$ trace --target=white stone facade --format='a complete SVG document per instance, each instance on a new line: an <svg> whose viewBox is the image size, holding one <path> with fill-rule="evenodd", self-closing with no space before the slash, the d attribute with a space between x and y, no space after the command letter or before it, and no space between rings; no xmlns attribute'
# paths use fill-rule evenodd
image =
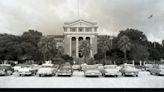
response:
<svg viewBox="0 0 164 92"><path fill-rule="evenodd" d="M64 46L65 50L64 53L76 58L80 58L79 55L80 53L79 48L79 44L81 40L89 40L92 48L90 52L90 57L94 57L92 56L97 53L97 37L98 33L97 30L98 28L97 23L91 22L90 22L83 20L79 19L79 20L67 23L64 23Z"/></svg>

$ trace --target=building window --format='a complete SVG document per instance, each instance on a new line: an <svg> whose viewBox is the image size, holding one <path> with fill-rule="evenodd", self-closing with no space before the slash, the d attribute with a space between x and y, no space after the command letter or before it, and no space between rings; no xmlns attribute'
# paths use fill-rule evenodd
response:
<svg viewBox="0 0 164 92"><path fill-rule="evenodd" d="M91 28L86 28L86 32L91 32L92 31Z"/></svg>
<svg viewBox="0 0 164 92"><path fill-rule="evenodd" d="M67 28L64 28L64 32L67 32Z"/></svg>
<svg viewBox="0 0 164 92"><path fill-rule="evenodd" d="M79 28L79 32L83 32L83 29L81 28Z"/></svg>
<svg viewBox="0 0 164 92"><path fill-rule="evenodd" d="M94 28L94 32L97 32L97 28Z"/></svg>
<svg viewBox="0 0 164 92"><path fill-rule="evenodd" d="M76 32L76 29L75 28L71 28L70 31L72 32Z"/></svg>

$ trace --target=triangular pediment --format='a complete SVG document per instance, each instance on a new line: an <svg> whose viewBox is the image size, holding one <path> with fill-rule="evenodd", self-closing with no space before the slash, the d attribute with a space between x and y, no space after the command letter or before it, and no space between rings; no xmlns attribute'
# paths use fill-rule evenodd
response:
<svg viewBox="0 0 164 92"><path fill-rule="evenodd" d="M63 23L66 25L64 26L75 27L92 27L97 25L97 23L93 22L86 21L81 19L71 22Z"/></svg>

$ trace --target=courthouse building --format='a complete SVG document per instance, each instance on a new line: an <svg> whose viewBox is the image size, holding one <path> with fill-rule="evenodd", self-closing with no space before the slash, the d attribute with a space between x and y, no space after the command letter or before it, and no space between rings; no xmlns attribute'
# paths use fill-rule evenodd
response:
<svg viewBox="0 0 164 92"><path fill-rule="evenodd" d="M91 22L84 20L80 19L72 22L68 22L64 23L63 29L64 31L63 35L53 35L54 39L57 43L57 48L62 48L64 49L63 53L71 56L74 58L82 58L83 56L81 54L81 50L79 48L80 43L81 45L82 40L86 40L89 41L92 48L90 51L90 57L93 57L97 52L97 45L99 37L102 37L98 35L98 27L97 23L93 22Z"/></svg>

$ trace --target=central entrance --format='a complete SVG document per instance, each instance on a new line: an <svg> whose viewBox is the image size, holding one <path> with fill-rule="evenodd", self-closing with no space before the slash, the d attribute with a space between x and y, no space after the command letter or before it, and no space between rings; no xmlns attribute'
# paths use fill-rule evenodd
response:
<svg viewBox="0 0 164 92"><path fill-rule="evenodd" d="M87 40L89 43L90 45L91 43L90 37L83 37L77 36L79 37L71 37L71 46L70 44L71 48L71 51L72 55L71 56L75 58L83 58L82 50L80 49L79 48L79 47L82 43L83 40ZM91 54L92 50L91 50L90 54ZM93 57L92 56L92 55L89 56Z"/></svg>

